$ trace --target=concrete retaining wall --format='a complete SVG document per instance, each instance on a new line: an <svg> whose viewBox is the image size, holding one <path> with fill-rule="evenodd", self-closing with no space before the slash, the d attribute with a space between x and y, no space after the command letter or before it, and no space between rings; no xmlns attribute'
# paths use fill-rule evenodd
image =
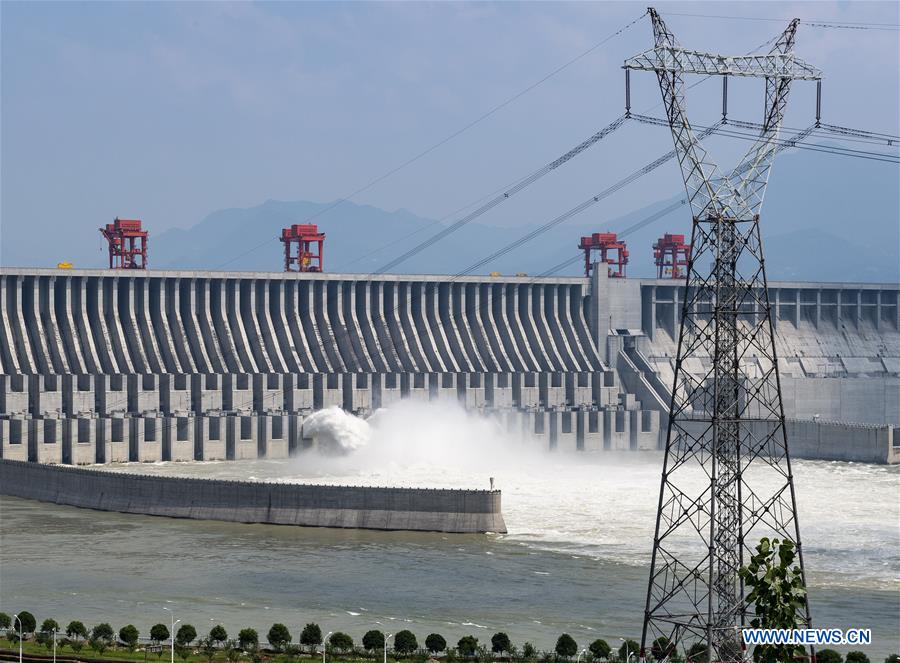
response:
<svg viewBox="0 0 900 663"><path fill-rule="evenodd" d="M896 429L891 426L857 425L838 422L806 421L788 420L787 431L791 456L797 458L882 463L900 463L900 448L893 446L900 441L895 435Z"/></svg>
<svg viewBox="0 0 900 663"><path fill-rule="evenodd" d="M453 532L458 533L507 532L502 516L500 491L357 487L264 483L136 475L5 460L0 460L0 492L6 495L98 510L193 519L319 527Z"/></svg>

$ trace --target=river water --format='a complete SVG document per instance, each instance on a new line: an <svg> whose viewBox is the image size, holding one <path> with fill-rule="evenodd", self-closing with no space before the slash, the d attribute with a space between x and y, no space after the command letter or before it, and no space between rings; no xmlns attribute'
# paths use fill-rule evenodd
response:
<svg viewBox="0 0 900 663"><path fill-rule="evenodd" d="M358 641L369 628L412 629L420 638L437 631L453 642L470 632L484 642L501 629L519 644L527 640L548 649L562 631L571 633L582 647L597 638L639 637L662 456L659 452L567 456L540 452L452 413L420 420L398 416L371 439L354 440L355 452L339 457L304 456L288 461L255 461L119 466L120 471L299 482L487 488L491 476L502 490L507 535L453 535L425 533L345 531L178 520L91 511L0 497L0 611L30 610L40 619L133 622L144 632L167 617L163 605L204 633L212 623L224 623L231 633L246 625L265 631L275 621L287 623L296 637L304 623L315 620L327 631L346 630ZM900 649L900 467L795 460L794 469L814 620L817 626L872 628L875 642L867 651L879 660Z"/></svg>

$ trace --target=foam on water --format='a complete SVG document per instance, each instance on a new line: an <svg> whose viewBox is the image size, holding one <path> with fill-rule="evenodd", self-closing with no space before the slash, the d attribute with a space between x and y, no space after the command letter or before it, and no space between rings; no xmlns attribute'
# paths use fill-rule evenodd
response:
<svg viewBox="0 0 900 663"><path fill-rule="evenodd" d="M454 403L416 403L405 401L364 421L333 407L307 418L303 429L317 440L314 448L290 460L229 463L131 465L119 468L128 471L308 483L437 487L488 488L491 477L503 492L503 512L509 531L504 540L528 549L551 551L635 565L648 565L658 496L662 456L660 452L581 454L562 454L542 450L544 442L502 430L494 420L468 413ZM900 585L900 467L817 461L794 461L794 470L801 527L810 577L819 585L881 588ZM697 465L684 473L684 489L699 491L708 478ZM776 490L779 477L759 471L748 476L762 490ZM687 536L677 542L684 551L694 544Z"/></svg>

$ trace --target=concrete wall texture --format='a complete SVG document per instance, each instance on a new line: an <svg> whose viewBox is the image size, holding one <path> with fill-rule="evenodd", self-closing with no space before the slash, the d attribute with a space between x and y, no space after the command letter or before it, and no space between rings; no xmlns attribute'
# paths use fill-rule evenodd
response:
<svg viewBox="0 0 900 663"><path fill-rule="evenodd" d="M6 495L100 510L182 518L319 527L431 531L464 533L507 532L502 516L500 491L392 488L282 484L136 475L5 460L0 460L0 491Z"/></svg>
<svg viewBox="0 0 900 663"><path fill-rule="evenodd" d="M311 411L332 405L363 414L401 399L454 399L467 408L505 418L549 448L574 451L657 448L663 442L682 302L681 283L652 279L609 279L602 268L591 278L466 277L208 272L116 272L105 270L0 269L0 457L64 463L265 457L283 457L303 446L302 420ZM774 283L769 285L787 417L802 420L817 419L900 427L900 286L891 284ZM858 427L847 427L846 448L869 447ZM698 356L685 369L702 376L710 359ZM758 358L747 357L747 372L766 370Z"/></svg>

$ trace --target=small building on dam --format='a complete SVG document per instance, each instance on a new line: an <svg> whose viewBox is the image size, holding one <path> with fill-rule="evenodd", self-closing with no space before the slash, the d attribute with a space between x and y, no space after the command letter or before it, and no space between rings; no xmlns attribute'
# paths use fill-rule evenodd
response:
<svg viewBox="0 0 900 663"><path fill-rule="evenodd" d="M592 278L472 277L340 274L2 268L0 272L0 453L5 459L78 465L100 462L284 457L304 447L303 420L313 411L333 405L363 415L401 400L449 399L492 417L530 442L567 453L657 449L663 444L682 304L682 283L664 279L608 278L604 269L594 269ZM900 287L896 284L778 283L769 284L791 453L800 457L895 462L894 433L900 422ZM687 370L702 376L708 364L700 357ZM747 371L761 370L752 356L744 364Z"/></svg>

